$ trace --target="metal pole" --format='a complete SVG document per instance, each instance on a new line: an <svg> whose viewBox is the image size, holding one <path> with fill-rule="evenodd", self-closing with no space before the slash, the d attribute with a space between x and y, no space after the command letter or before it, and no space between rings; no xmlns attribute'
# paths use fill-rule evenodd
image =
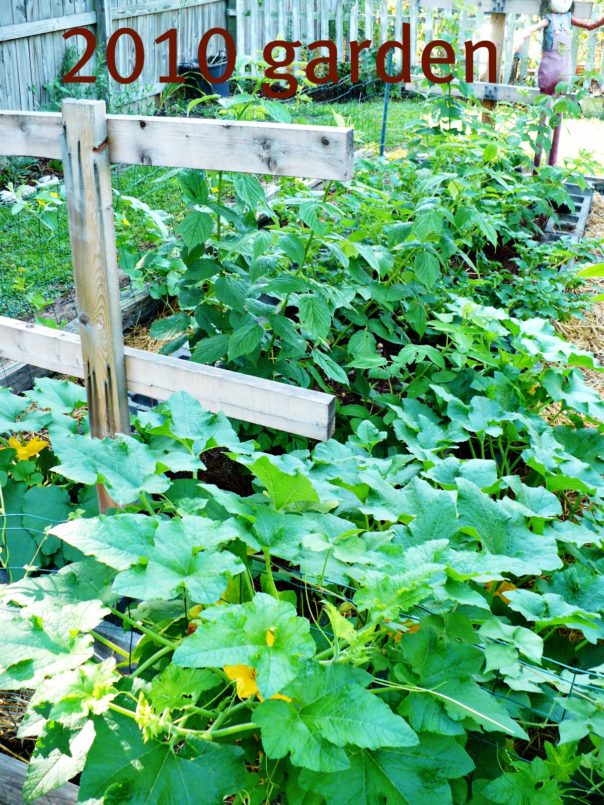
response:
<svg viewBox="0 0 604 805"><path fill-rule="evenodd" d="M386 83L384 99L384 104L382 125L380 145L380 156L384 156L386 139L388 114L391 88L391 83ZM390 49L388 56L387 73L390 77L392 75L393 57L393 49Z"/></svg>

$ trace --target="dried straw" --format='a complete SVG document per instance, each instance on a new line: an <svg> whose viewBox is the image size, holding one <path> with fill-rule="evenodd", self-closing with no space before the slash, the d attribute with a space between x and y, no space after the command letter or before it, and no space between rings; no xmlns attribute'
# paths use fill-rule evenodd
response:
<svg viewBox="0 0 604 805"><path fill-rule="evenodd" d="M596 302L585 314L583 318L572 318L564 322L557 322L555 326L559 333L579 348L591 351L604 365L604 303ZM586 237L601 240L602 248L594 256L596 262L604 259L604 196L596 192L594 199L592 210L585 233ZM604 398L604 373L586 369L583 372L587 382ZM604 279L589 279L581 290L587 292L594 296L604 293Z"/></svg>

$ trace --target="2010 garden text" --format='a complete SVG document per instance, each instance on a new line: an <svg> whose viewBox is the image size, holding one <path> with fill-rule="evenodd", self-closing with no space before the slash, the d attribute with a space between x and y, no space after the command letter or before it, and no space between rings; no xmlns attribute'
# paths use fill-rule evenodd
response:
<svg viewBox="0 0 604 805"><path fill-rule="evenodd" d="M293 97L298 90L299 80L291 71L298 57L298 49L304 46L301 41L283 40L270 41L263 50L266 82L262 86L263 92L268 98L285 99ZM145 63L145 46L139 33L133 28L123 27L116 30L108 40L106 50L107 69L111 78L121 84L131 84L141 78ZM222 28L211 28L201 36L198 47L199 70L204 79L212 85L228 81L236 72L237 50L235 40L227 30ZM375 59L377 76L387 84L411 83L412 61L411 28L409 23L403 23L401 40L390 40L377 47ZM310 53L321 52L304 65L305 78L315 86L339 81L339 62L337 44L330 40L317 40L305 46ZM427 43L423 49L420 61L422 72L429 81L440 84L453 82L453 73L434 72L434 67L442 68L455 65L457 58L454 47L445 40L437 39ZM93 31L79 26L66 32L63 38L82 37L86 40L86 48L78 62L63 78L64 83L95 83L96 76L79 74L93 58L97 48L97 40ZM486 49L488 56L487 76L490 83L497 82L496 68L497 56L495 44L487 39L475 43L468 39L463 46L463 61L465 65L465 80L471 84L474 80L474 56L480 48ZM179 72L178 29L171 28L154 40L157 46L166 45L168 50L168 72L158 77L159 83L184 83L186 79ZM210 72L209 60L210 45L216 36L223 39L226 56L223 73L217 77ZM361 53L372 48L371 39L350 42L350 81L359 83L359 64ZM124 75L118 68L116 55L119 41L128 38L134 50L134 61L130 74ZM389 54L396 51L401 54L395 74L390 74L387 66Z"/></svg>

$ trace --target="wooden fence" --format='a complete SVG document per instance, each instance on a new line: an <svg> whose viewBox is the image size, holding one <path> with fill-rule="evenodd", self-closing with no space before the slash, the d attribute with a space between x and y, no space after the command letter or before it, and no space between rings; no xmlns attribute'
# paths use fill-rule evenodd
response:
<svg viewBox="0 0 604 805"><path fill-rule="evenodd" d="M540 0L476 0L463 4L454 0L236 0L237 41L239 53L251 56L261 53L266 43L279 38L299 40L306 44L319 39L330 39L336 42L341 61L349 58L348 42L358 39L368 39L377 44L393 38L400 39L401 25L406 22L411 26L412 63L417 64L420 50L426 42L438 37L454 18L458 21L461 41L487 39L495 42L500 49L499 80L507 84L513 59L514 33L530 24L539 12ZM598 69L604 78L604 43L601 35L594 31L588 36L575 30L573 45L573 60L587 70ZM600 13L593 2L577 2L574 15L587 18ZM526 79L526 58L523 62L523 72Z"/></svg>
<svg viewBox="0 0 604 805"><path fill-rule="evenodd" d="M158 78L167 73L168 55L166 44L155 45L155 39L170 28L177 28L179 35L179 54L185 57L196 56L199 39L210 27L227 27L227 0L18 0L0 0L0 109L31 110L43 108L52 100L52 93L44 89L59 76L67 48L74 45L82 52L85 41L79 37L65 41L63 35L67 29L84 26L94 31L100 44L104 44L117 27L131 27L139 33L145 46L145 67L136 85L136 96L132 89L121 94L124 103L159 92ZM127 38L121 38L117 48L117 66L122 75L130 75L135 52ZM82 75L91 75L88 69L82 71ZM219 40L215 40L214 47L219 47Z"/></svg>

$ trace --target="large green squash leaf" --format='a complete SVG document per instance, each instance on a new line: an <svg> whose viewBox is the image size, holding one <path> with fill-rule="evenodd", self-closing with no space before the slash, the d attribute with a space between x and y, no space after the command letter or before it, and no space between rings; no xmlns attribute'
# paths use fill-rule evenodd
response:
<svg viewBox="0 0 604 805"><path fill-rule="evenodd" d="M427 734L422 737L419 745L407 748L387 748L374 751L359 750L349 753L350 767L345 773L318 773L305 770L300 774L300 783L302 787L321 794L328 805L371 805L383 801L391 805L447 805L452 802L451 790L447 780L461 777L472 771L474 765L469 755L454 739Z"/></svg>
<svg viewBox="0 0 604 805"><path fill-rule="evenodd" d="M270 758L280 758L290 753L293 764L317 771L336 771L348 767L347 755L341 748L349 744L371 749L387 746L414 746L418 741L416 734L400 716L395 715L385 703L366 689L372 678L360 670L342 665L332 665L326 668L315 663L307 667L302 675L287 688L287 695L292 701L274 700L265 702L254 712L254 720L261 728L264 748Z"/></svg>
<svg viewBox="0 0 604 805"><path fill-rule="evenodd" d="M231 553L213 550L239 535L229 521L220 524L205 518L191 516L166 520L126 513L114 516L68 522L57 527L52 532L86 554L94 556L119 571L112 586L115 593L141 599L169 599L177 597L186 591L194 602L204 604L215 603L225 591L230 576L244 571L243 563Z"/></svg>
<svg viewBox="0 0 604 805"><path fill-rule="evenodd" d="M142 734L134 720L122 717L97 719L95 723L96 737L90 750L80 785L80 800L97 799L109 805L184 805L219 805L227 795L237 792L245 781L245 767L242 761L243 751L235 746L218 745L201 741L187 743L177 755L169 745L152 739L145 743Z"/></svg>

